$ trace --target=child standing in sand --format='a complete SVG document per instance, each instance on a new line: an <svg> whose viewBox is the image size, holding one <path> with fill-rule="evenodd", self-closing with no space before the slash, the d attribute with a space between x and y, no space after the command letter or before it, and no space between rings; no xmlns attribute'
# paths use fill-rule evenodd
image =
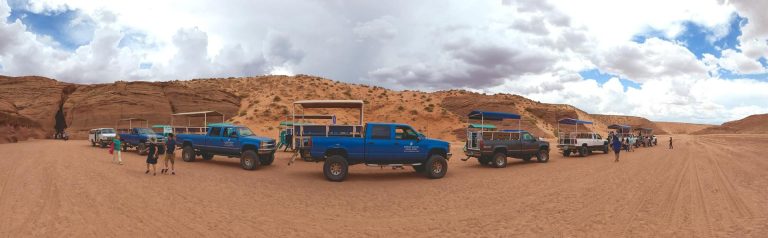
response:
<svg viewBox="0 0 768 238"><path fill-rule="evenodd" d="M613 138L612 145L615 155L615 162L618 162L619 160L619 155L621 150L622 144L618 136L617 136Z"/></svg>
<svg viewBox="0 0 768 238"><path fill-rule="evenodd" d="M121 153L121 143L119 135L115 135L117 136L112 140L113 153L112 154L112 162L114 163L116 160L117 159L118 164L121 165L122 165Z"/></svg>
<svg viewBox="0 0 768 238"><path fill-rule="evenodd" d="M147 164L147 169L145 173L146 174L148 174L150 170L150 165L151 165L154 177L156 174L156 169L155 165L157 164L158 152L155 138L150 138L148 142L148 153L146 162Z"/></svg>

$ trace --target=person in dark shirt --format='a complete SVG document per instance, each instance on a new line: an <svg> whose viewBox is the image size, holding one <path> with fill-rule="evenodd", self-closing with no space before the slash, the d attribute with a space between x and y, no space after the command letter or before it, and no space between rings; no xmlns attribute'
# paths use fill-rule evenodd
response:
<svg viewBox="0 0 768 238"><path fill-rule="evenodd" d="M150 138L148 142L147 141L148 147L148 153L146 161L147 165L147 169L145 173L146 174L148 174L150 170L150 164L153 172L153 176L156 175L156 167L158 156L158 147L156 138Z"/></svg>
<svg viewBox="0 0 768 238"><path fill-rule="evenodd" d="M619 162L619 155L621 150L622 144L620 139L617 136L613 138L612 145L615 155L615 162Z"/></svg>
<svg viewBox="0 0 768 238"><path fill-rule="evenodd" d="M673 145L672 138L671 136L669 139L669 149L673 149Z"/></svg>
<svg viewBox="0 0 768 238"><path fill-rule="evenodd" d="M161 170L161 174L168 174L168 166L170 160L171 168L171 175L175 175L175 156L174 152L176 147L175 135L173 133L169 133L166 139L165 146L164 167L165 168Z"/></svg>

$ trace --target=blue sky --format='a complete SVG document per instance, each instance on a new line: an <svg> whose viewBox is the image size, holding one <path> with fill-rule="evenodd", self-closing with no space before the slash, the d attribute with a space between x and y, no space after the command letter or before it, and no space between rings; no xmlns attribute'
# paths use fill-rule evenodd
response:
<svg viewBox="0 0 768 238"><path fill-rule="evenodd" d="M7 18L0 26L0 75L39 75L77 83L101 83L119 80L162 80L278 74L310 74L347 82L377 85L399 90L412 89L431 91L457 88L489 93L513 93L543 102L572 104L589 112L645 116L654 120L718 123L752 114L768 112L768 60L768 25L761 10L765 2L754 0L725 3L714 0L646 0L602 1L598 0L494 1L429 0L421 1L337 1L300 3L275 0L233 2L226 4L203 0L191 0L181 4L159 1L150 5L126 1L0 0L0 16ZM605 83L616 77L623 87ZM736 94L749 103L733 102ZM438 8L442 14L424 15Z"/></svg>

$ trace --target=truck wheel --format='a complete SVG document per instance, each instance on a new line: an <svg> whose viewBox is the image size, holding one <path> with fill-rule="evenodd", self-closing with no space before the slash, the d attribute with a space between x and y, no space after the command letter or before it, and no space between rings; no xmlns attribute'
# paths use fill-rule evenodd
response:
<svg viewBox="0 0 768 238"><path fill-rule="evenodd" d="M145 144L143 143L141 143L137 145L137 153L140 155L146 155L147 153L147 148Z"/></svg>
<svg viewBox="0 0 768 238"><path fill-rule="evenodd" d="M444 177L447 172L448 167L447 162L443 156L437 154L431 156L427 161L426 166L426 170L425 172L428 178L433 179L438 179Z"/></svg>
<svg viewBox="0 0 768 238"><path fill-rule="evenodd" d="M96 142L95 141L91 141L92 145L92 147L95 147L96 146Z"/></svg>
<svg viewBox="0 0 768 238"><path fill-rule="evenodd" d="M579 156L581 157L585 157L587 154L587 148L586 146L582 146L579 150Z"/></svg>
<svg viewBox="0 0 768 238"><path fill-rule="evenodd" d="M100 143L100 147L102 148L106 148L107 144L107 143L103 141L101 142Z"/></svg>
<svg viewBox="0 0 768 238"><path fill-rule="evenodd" d="M252 150L246 150L243 154L241 158L241 167L246 170L253 170L257 169L260 164L259 159L257 153Z"/></svg>
<svg viewBox="0 0 768 238"><path fill-rule="evenodd" d="M325 160L323 168L324 175L328 181L339 182L343 181L346 177L348 173L348 163L345 158L339 155L334 155Z"/></svg>
<svg viewBox="0 0 768 238"><path fill-rule="evenodd" d="M603 149L604 154L607 154L609 152L609 148L608 145L605 145Z"/></svg>
<svg viewBox="0 0 768 238"><path fill-rule="evenodd" d="M565 157L569 157L570 153L571 153L570 150L564 150L563 153L564 158Z"/></svg>
<svg viewBox="0 0 768 238"><path fill-rule="evenodd" d="M506 167L507 163L507 158L506 154L502 153L497 153L493 155L492 166L496 168L502 168Z"/></svg>
<svg viewBox="0 0 768 238"><path fill-rule="evenodd" d="M203 153L202 156L203 160L209 160L213 159L214 155L210 153Z"/></svg>
<svg viewBox="0 0 768 238"><path fill-rule="evenodd" d="M539 150L536 156L537 156L537 161L541 163L545 163L548 162L549 158L549 153L547 150L543 149Z"/></svg>
<svg viewBox="0 0 768 238"><path fill-rule="evenodd" d="M193 162L195 159L195 154L194 150L191 145L187 145L183 147L182 152L182 160L186 162Z"/></svg>
<svg viewBox="0 0 768 238"><path fill-rule="evenodd" d="M259 157L261 166L262 165L270 165L273 163L275 156L275 154L273 153L265 156L261 156Z"/></svg>
<svg viewBox="0 0 768 238"><path fill-rule="evenodd" d="M530 156L525 156L521 159L526 162L530 162L532 158L532 156L528 155Z"/></svg>

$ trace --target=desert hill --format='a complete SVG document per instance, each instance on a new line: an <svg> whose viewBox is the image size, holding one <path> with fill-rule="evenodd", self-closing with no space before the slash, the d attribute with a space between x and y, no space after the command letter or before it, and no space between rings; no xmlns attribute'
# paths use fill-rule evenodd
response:
<svg viewBox="0 0 768 238"><path fill-rule="evenodd" d="M768 133L768 114L759 114L755 115L752 115L739 120L732 121L724 123L718 126L712 126L692 133L695 134L764 134Z"/></svg>
<svg viewBox="0 0 768 238"><path fill-rule="evenodd" d="M713 126L714 125L708 124L696 124L692 123L670 122L653 122L663 130L671 134L690 134L697 131Z"/></svg>
<svg viewBox="0 0 768 238"><path fill-rule="evenodd" d="M277 138L279 130L278 125L280 121L288 120L294 101L309 99L361 99L365 101L365 121L394 122L408 123L429 136L454 141L463 139L467 123L466 114L473 109L511 112L522 115L520 126L538 136L550 138L554 137L558 127L557 119L567 117L593 121L593 125L579 126L579 131L589 130L603 134L607 133L607 125L616 123L653 128L657 134L666 134L663 128L644 118L628 116L596 115L590 114L570 105L541 103L517 95L503 94L489 95L460 90L441 91L430 93L415 91L396 91L374 86L344 83L307 75L291 76L265 76L242 78L210 79L158 82L118 82L107 84L80 85L61 82L41 77L10 77L0 76L0 112L14 117L0 123L5 128L25 128L27 137L37 138L48 137L54 133L53 128L57 121L68 126L67 132L75 138L85 138L89 129L100 127L115 127L120 118L136 117L148 119L150 124L170 124L170 113L210 110L219 111L227 115L228 121L249 126L257 133ZM339 124L350 124L358 122L356 112L347 110L307 110L307 114L336 114ZM518 126L517 121L509 121L500 126L514 128ZM574 126L562 126L563 131L572 131ZM56 113L63 114L62 118L56 119ZM22 121L34 123L18 123Z"/></svg>

